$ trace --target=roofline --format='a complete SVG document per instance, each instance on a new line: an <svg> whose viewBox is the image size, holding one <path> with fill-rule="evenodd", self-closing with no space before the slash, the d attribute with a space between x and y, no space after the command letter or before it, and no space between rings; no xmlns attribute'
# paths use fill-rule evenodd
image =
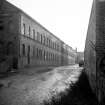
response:
<svg viewBox="0 0 105 105"><path fill-rule="evenodd" d="M25 15L33 21L35 22L41 27L52 35L59 40L62 41L61 39L57 37L51 32L42 25L37 21L30 16L25 12L24 11L13 4L6 0L6 2L7 2L17 9L19 10L19 12L23 13ZM4 0L4 2L5 2L5 1Z"/></svg>
<svg viewBox="0 0 105 105"><path fill-rule="evenodd" d="M5 2L6 1L8 3L18 10L18 11L22 13L32 20L33 21L35 22L41 27L48 32L57 39L68 46L74 50L74 49L63 41L59 38L56 36L51 32L38 22L26 13L24 11L13 4L6 0L3 1Z"/></svg>

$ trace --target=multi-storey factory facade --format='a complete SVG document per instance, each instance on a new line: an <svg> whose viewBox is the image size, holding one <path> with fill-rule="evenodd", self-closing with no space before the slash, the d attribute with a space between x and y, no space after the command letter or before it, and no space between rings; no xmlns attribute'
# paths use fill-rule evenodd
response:
<svg viewBox="0 0 105 105"><path fill-rule="evenodd" d="M74 64L75 62L75 56L71 56L71 55L75 55L75 52L77 52L67 45L52 33L28 15L18 8L12 4L5 0L1 0L0 9L0 67L1 69L0 70L1 72L6 70L11 67L16 69L19 68L27 66L62 66L60 65ZM68 62L69 60L69 64Z"/></svg>

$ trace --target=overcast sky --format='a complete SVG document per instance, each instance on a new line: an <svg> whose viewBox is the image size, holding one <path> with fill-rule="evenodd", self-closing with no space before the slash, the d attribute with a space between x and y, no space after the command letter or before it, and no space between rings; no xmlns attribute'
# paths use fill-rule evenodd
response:
<svg viewBox="0 0 105 105"><path fill-rule="evenodd" d="M46 28L51 32L62 40L67 44L74 48L77 48L79 52L80 51L83 51L85 46L85 41L87 32L88 24L90 16L91 9L93 0L7 0L9 1L13 4L19 7L20 8L32 17Z"/></svg>

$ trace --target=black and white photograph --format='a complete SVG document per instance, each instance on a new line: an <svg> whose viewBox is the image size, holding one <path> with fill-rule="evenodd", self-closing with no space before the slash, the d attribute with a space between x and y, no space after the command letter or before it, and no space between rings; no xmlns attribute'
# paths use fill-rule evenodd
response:
<svg viewBox="0 0 105 105"><path fill-rule="evenodd" d="M0 105L105 105L105 0L0 0Z"/></svg>

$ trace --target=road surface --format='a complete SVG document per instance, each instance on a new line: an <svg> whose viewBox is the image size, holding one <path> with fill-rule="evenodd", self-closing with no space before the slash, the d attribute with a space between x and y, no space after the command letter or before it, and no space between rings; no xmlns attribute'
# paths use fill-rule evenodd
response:
<svg viewBox="0 0 105 105"><path fill-rule="evenodd" d="M78 67L78 65L74 65L72 66L66 66L55 68L52 70L48 72L41 73L37 73L32 75L22 74L21 73L14 76L13 76L3 79L0 80L0 84L4 84L3 85L0 89L0 105L44 105L45 102L50 103L52 100L52 98L55 98L55 100L59 100L61 98L62 94L64 95L68 94L68 89L70 89L70 85L71 86L77 82L80 76L83 69L83 68Z"/></svg>

